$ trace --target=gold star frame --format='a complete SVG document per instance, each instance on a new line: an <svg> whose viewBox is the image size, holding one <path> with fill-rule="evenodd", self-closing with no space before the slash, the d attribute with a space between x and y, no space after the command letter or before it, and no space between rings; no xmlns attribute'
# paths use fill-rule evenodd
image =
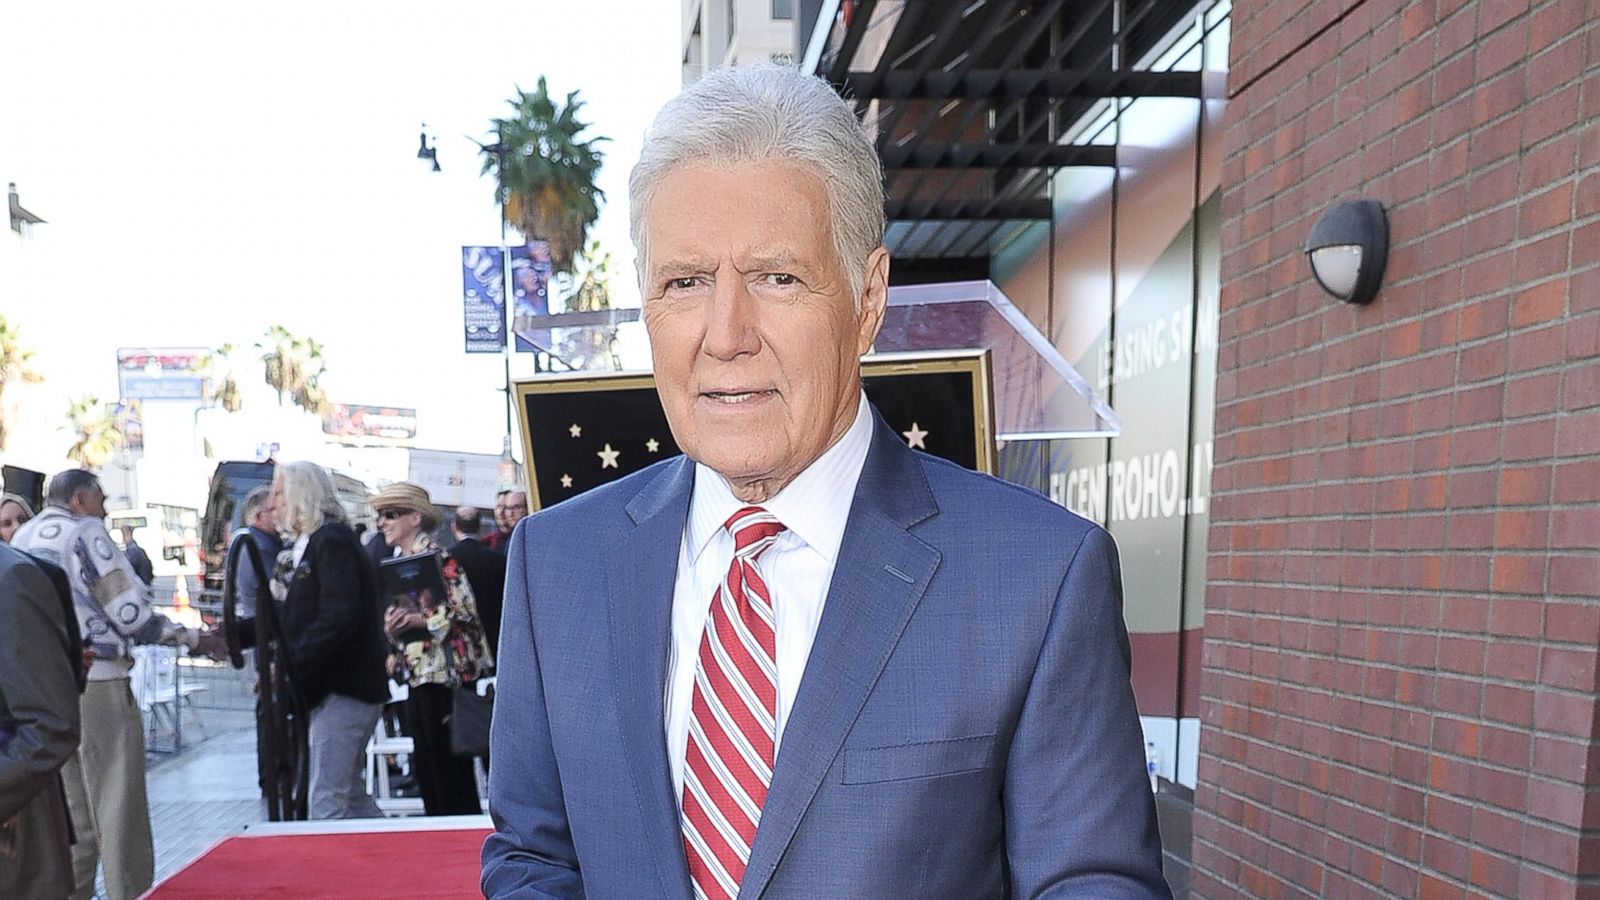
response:
<svg viewBox="0 0 1600 900"><path fill-rule="evenodd" d="M681 453L670 431L650 374L581 372L546 374L512 382L525 465L530 512ZM913 447L993 475L996 468L995 435L990 354L986 349L869 355L862 360L863 387L868 397L893 430Z"/></svg>

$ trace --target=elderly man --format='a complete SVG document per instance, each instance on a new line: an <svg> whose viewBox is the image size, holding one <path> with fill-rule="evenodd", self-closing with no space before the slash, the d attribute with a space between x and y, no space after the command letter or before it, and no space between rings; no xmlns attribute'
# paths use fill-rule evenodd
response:
<svg viewBox="0 0 1600 900"><path fill-rule="evenodd" d="M77 839L72 852L77 897L88 898L94 894L96 870L103 862L107 896L112 900L135 897L151 886L154 864L145 782L143 726L129 682L133 644L182 645L220 659L227 651L219 633L195 631L152 611L148 589L112 540L103 523L105 495L94 473L75 468L53 476L46 492L47 508L17 531L14 546L62 567L69 577L79 628L96 655L81 702L82 738L79 749L62 772Z"/></svg>
<svg viewBox="0 0 1600 900"><path fill-rule="evenodd" d="M77 747L79 735L77 621L68 621L56 589L42 569L22 553L0 543L0 685L0 897L66 897L73 889L68 814L58 773Z"/></svg>
<svg viewBox="0 0 1600 900"><path fill-rule="evenodd" d="M880 419L861 393L859 361L878 333L888 295L880 164L849 106L821 81L768 65L709 72L659 112L631 178L632 224L658 390L674 437L687 454L549 508L518 526L510 548L489 793L496 830L485 844L482 888L489 897L1168 897L1132 691L1115 547L1106 532L1033 493L910 450Z"/></svg>
<svg viewBox="0 0 1600 900"><path fill-rule="evenodd" d="M278 555L284 547L277 532L270 497L270 486L262 485L247 493L242 505L242 520L244 529L257 549L264 573L270 578L275 568ZM236 595L238 599L237 615L242 618L254 618L258 595L271 599L263 592L255 568L242 560L237 571Z"/></svg>

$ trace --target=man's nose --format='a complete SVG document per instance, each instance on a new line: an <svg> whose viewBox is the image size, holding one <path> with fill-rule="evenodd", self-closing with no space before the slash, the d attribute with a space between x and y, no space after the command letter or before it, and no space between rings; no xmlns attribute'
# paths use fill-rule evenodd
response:
<svg viewBox="0 0 1600 900"><path fill-rule="evenodd" d="M707 320L703 349L707 354L719 359L730 360L742 355L753 354L760 350L760 341L756 326L758 313L757 300L750 292L742 277L735 275L730 278L717 278L706 310Z"/></svg>

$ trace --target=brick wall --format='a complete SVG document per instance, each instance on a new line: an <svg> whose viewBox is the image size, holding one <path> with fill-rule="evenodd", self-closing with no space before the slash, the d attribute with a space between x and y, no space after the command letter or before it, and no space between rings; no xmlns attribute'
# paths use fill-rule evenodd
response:
<svg viewBox="0 0 1600 900"><path fill-rule="evenodd" d="M1595 727L1600 636L1600 7L1600 0L1235 0L1223 184L1223 288L1193 882L1196 896L1600 896L1600 781ZM1333 201L1378 198L1390 212L1391 253L1382 291L1366 309L1340 304L1315 287L1301 249L1314 218Z"/></svg>

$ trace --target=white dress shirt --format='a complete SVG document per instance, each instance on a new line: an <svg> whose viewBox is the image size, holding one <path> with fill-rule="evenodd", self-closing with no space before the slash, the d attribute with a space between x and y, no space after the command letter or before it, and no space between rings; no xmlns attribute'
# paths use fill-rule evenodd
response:
<svg viewBox="0 0 1600 900"><path fill-rule="evenodd" d="M762 506L787 528L758 561L758 568L771 590L775 621L777 692L774 747L780 746L787 717L793 705L821 617L854 493L871 443L872 418L863 393L854 422L841 439ZM747 504L735 497L724 477L697 463L688 519L682 538L674 592L665 703L665 734L675 796L681 797L694 679L702 637L714 593L730 567L735 543L723 526L727 519Z"/></svg>

